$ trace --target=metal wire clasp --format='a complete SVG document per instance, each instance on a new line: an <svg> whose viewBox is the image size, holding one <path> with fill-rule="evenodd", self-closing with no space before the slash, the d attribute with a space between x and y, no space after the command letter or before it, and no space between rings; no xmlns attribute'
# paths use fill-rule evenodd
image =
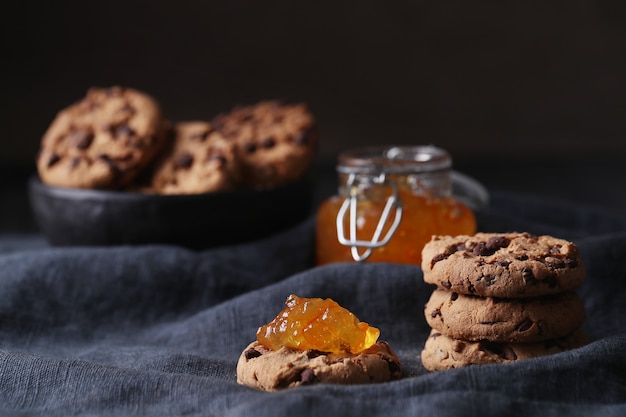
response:
<svg viewBox="0 0 626 417"><path fill-rule="evenodd" d="M376 184L391 186L392 194L387 199L382 213L371 240L358 240L356 235L357 223L357 208L359 185L359 178L354 174L350 174L348 178L347 185L349 188L349 195L342 204L338 212L336 221L337 235L339 243L343 245L351 247L351 255L355 261L361 262L367 259L371 254L373 249L381 247L387 244L395 232L398 226L402 216L402 206L401 202L398 198L398 188L394 181L386 179L386 175L383 173L378 176L371 179ZM383 239L379 240L385 225L388 221L391 211L395 206L395 214L391 226ZM349 228L350 238L346 240L344 228L344 219L349 208ZM361 255L359 252L359 248L367 248Z"/></svg>

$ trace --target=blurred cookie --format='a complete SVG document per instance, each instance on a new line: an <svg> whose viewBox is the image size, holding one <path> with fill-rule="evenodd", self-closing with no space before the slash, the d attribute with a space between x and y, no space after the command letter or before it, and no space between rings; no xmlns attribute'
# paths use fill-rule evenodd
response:
<svg viewBox="0 0 626 417"><path fill-rule="evenodd" d="M42 138L40 150L37 159L37 167L40 178L44 183L65 187L110 189L122 187L133 181L140 172L154 157L164 144L166 133L166 124L160 106L152 97L133 89L117 87L110 88L91 88L85 98L59 112Z"/></svg>
<svg viewBox="0 0 626 417"><path fill-rule="evenodd" d="M330 354L314 350L297 350L284 347L278 350L271 350L255 341L248 346L242 353L237 364L237 379L238 383L267 391L273 391L305 385L320 383L353 384L378 383L397 379L402 376L401 366L397 356L386 342L379 341L370 348L359 354Z"/></svg>
<svg viewBox="0 0 626 417"><path fill-rule="evenodd" d="M279 101L264 101L254 105L238 107L228 113L216 116L212 123L219 132L237 145L238 155L242 162L245 186L252 188L264 188L287 184L301 178L308 169L314 158L318 144L318 137L314 117L305 104L290 104Z"/></svg>
<svg viewBox="0 0 626 417"><path fill-rule="evenodd" d="M558 293L570 290L582 284L585 278L585 269L577 247L571 242L549 236L534 236L527 233L478 233L472 236L433 236L432 240L424 246L422 253L422 268L425 282L436 285L440 288L463 294L508 298L531 297Z"/></svg>
<svg viewBox="0 0 626 417"><path fill-rule="evenodd" d="M210 192L233 189L238 185L241 176L239 163L235 155L235 144L226 140L209 123L200 121L175 123L173 140L160 159L152 176L150 188L152 192L167 194L190 194Z"/></svg>
<svg viewBox="0 0 626 417"><path fill-rule="evenodd" d="M472 365L507 363L559 353L588 344L588 340L581 330L577 330L571 334L561 338L546 341L531 343L498 343L486 341L468 341L450 338L433 329L430 334L421 353L421 360L424 367L431 371L436 371L462 367Z"/></svg>
<svg viewBox="0 0 626 417"><path fill-rule="evenodd" d="M509 299L470 296L437 289L432 294L424 309L426 320L432 328L445 335L452 338L470 340L487 340L495 342L532 342L557 338L568 334L579 328L583 324L585 317L585 308L579 297L573 292L535 298Z"/></svg>

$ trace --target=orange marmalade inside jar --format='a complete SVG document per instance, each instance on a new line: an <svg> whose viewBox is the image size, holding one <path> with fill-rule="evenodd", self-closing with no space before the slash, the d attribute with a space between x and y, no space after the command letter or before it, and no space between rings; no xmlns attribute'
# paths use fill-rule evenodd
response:
<svg viewBox="0 0 626 417"><path fill-rule="evenodd" d="M359 261L421 264L421 249L435 234L444 235L474 234L476 230L476 219L471 209L452 195L451 158L445 150L432 146L412 146L408 147L375 147L359 149L342 153L339 158L338 170L340 183L339 194L324 201L318 209L316 223L316 253L318 265L336 262L350 262Z"/></svg>
<svg viewBox="0 0 626 417"><path fill-rule="evenodd" d="M286 307L269 323L259 328L257 332L257 339L259 343L270 349L275 350L285 347L303 350L311 349L332 353L359 353L371 347L379 337L380 330L358 320L355 315L331 299L311 298L302 298L292 294L286 300Z"/></svg>

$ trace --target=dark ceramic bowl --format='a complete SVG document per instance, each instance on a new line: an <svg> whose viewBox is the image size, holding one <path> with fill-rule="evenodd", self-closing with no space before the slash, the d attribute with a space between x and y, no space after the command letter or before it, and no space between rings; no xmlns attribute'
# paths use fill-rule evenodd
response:
<svg viewBox="0 0 626 417"><path fill-rule="evenodd" d="M50 243L55 246L104 245L174 244L196 249L232 244L260 239L295 225L311 214L313 188L310 179L305 179L293 184L261 191L244 190L188 195L155 195L130 192L77 189L48 186L35 177L29 180L29 197L34 217L41 231Z"/></svg>

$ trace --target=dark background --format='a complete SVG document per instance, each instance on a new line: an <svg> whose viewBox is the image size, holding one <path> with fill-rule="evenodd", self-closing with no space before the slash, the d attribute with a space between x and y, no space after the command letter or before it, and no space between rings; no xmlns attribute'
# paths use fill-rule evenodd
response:
<svg viewBox="0 0 626 417"><path fill-rule="evenodd" d="M90 86L124 85L144 90L160 101L170 120L208 119L238 103L251 103L262 99L283 98L308 102L317 117L323 139L314 173L325 183L322 195L330 191L336 154L344 148L369 144L434 144L451 151L456 168L479 179L490 188L533 193L621 210L626 209L626 2L601 0L500 2L440 1L221 1L69 1L55 2L17 2L3 20L3 85L0 142L0 172L1 176L0 231L32 230L25 193L25 181L32 172L41 136L58 111L82 97Z"/></svg>

